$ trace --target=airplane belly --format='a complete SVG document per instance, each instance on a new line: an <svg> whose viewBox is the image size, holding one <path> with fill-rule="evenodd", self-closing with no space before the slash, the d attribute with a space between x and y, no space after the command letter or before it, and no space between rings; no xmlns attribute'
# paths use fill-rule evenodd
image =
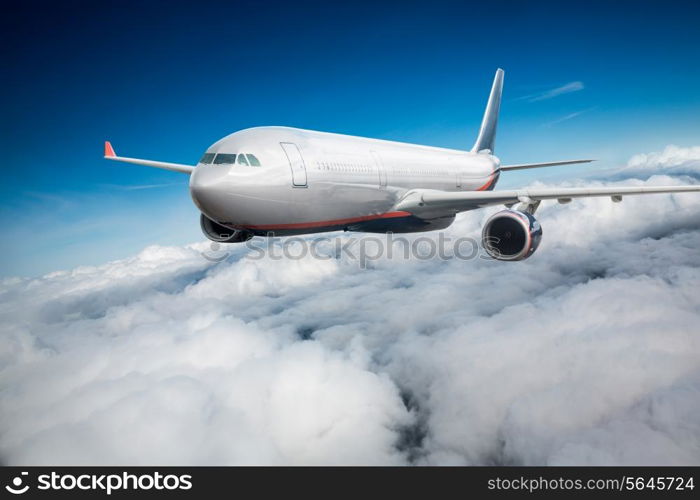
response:
<svg viewBox="0 0 700 500"><path fill-rule="evenodd" d="M347 229L349 225L368 220L397 217L398 215L389 213L396 200L394 196L373 186L358 184L340 184L333 182L316 182L305 188L291 188L288 205L284 211L271 210L267 212L265 217L256 217L255 221L245 224L246 228L258 234L274 234L278 235L301 234Z"/></svg>

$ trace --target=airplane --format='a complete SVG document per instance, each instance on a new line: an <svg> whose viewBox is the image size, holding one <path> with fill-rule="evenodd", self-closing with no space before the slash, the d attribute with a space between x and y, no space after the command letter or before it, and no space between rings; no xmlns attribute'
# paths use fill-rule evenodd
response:
<svg viewBox="0 0 700 500"><path fill-rule="evenodd" d="M400 233L440 230L451 225L457 213L495 205L506 206L486 221L482 233L482 247L492 258L504 261L522 261L536 252L542 237L542 228L534 213L542 201L555 200L563 204L582 197L610 197L614 203L629 195L700 191L700 185L683 186L562 188L532 188L509 190L494 190L501 174L516 170L593 162L585 159L525 164L503 165L493 153L505 71L497 69L477 138L470 151L457 150L277 126L248 128L226 136L210 146L195 166L117 156L110 142L105 142L104 158L188 174L190 195L201 213L200 224L204 235L212 241L222 243L244 242L255 236L287 236L340 230L361 232Z"/></svg>

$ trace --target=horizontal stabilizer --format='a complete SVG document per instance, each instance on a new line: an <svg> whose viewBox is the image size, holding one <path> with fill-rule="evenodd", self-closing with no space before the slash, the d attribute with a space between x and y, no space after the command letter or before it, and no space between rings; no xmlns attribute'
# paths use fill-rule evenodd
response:
<svg viewBox="0 0 700 500"><path fill-rule="evenodd" d="M110 160L141 165L189 174L192 173L195 167L188 165L157 161L124 157L117 156L110 142L105 140L104 149L104 158Z"/></svg>
<svg viewBox="0 0 700 500"><path fill-rule="evenodd" d="M578 164L592 162L596 160L590 159L581 159L579 160L575 160L559 161L542 163L520 164L500 166L499 171L504 171L526 169L548 167L563 165Z"/></svg>

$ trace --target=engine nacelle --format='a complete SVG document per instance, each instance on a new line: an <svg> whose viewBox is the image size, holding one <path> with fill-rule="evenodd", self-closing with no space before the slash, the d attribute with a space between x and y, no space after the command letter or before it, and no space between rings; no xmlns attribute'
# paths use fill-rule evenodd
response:
<svg viewBox="0 0 700 500"><path fill-rule="evenodd" d="M542 235L542 227L532 214L515 210L504 210L495 214L487 220L482 232L482 244L485 251L494 259L506 261L514 261L523 260L531 256L539 246Z"/></svg>
<svg viewBox="0 0 700 500"><path fill-rule="evenodd" d="M207 238L218 243L232 243L245 242L253 237L252 233L245 231L228 228L208 218L202 213L200 219L200 224L202 231Z"/></svg>

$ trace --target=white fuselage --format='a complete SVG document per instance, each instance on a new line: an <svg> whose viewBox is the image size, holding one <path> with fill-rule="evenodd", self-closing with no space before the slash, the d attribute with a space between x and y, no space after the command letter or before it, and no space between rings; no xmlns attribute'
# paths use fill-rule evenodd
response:
<svg viewBox="0 0 700 500"><path fill-rule="evenodd" d="M415 231L439 229L451 224L453 217L440 216L439 220L417 219L409 213L392 210L395 204L410 190L419 188L447 191L472 191L493 189L498 177L499 160L493 155L282 127L260 127L239 131L220 140L206 150L211 154L253 154L261 165L199 163L191 175L190 186L191 195L198 208L210 219L222 225L259 234L300 234L341 229L365 231Z"/></svg>

